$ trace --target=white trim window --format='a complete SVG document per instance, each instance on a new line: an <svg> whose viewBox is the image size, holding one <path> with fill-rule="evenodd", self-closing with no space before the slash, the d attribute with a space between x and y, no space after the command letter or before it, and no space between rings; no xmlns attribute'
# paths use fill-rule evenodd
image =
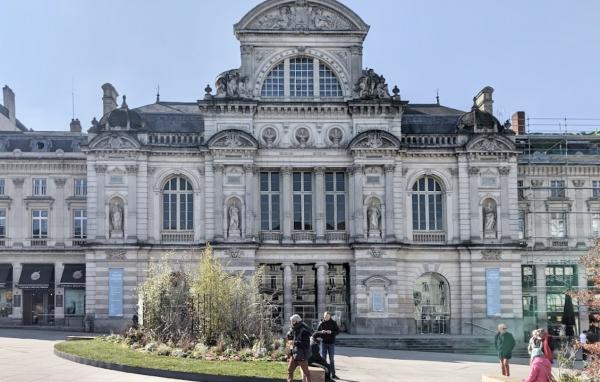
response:
<svg viewBox="0 0 600 382"><path fill-rule="evenodd" d="M0 179L0 196L2 196L6 195L5 180L6 179Z"/></svg>
<svg viewBox="0 0 600 382"><path fill-rule="evenodd" d="M413 225L413 230L418 231L443 231L443 221L444 217L443 210L443 193L440 183L435 179L431 177L422 177L416 181L413 186L412 203Z"/></svg>
<svg viewBox="0 0 600 382"><path fill-rule="evenodd" d="M285 67L283 62L282 62L273 68L264 81L261 92L261 97L284 97L284 86L285 82L284 67Z"/></svg>
<svg viewBox="0 0 600 382"><path fill-rule="evenodd" d="M162 218L163 222L162 226L163 230L181 231L184 230L193 230L193 189L191 184L185 177L173 177L165 185L163 189L163 214Z"/></svg>
<svg viewBox="0 0 600 382"><path fill-rule="evenodd" d="M48 210L32 210L32 238L48 238Z"/></svg>
<svg viewBox="0 0 600 382"><path fill-rule="evenodd" d="M74 179L74 195L77 196L87 196L87 179Z"/></svg>
<svg viewBox="0 0 600 382"><path fill-rule="evenodd" d="M0 238L2 238L6 237L6 231L7 233L6 226L6 218L7 220L6 213L6 209L0 209Z"/></svg>
<svg viewBox="0 0 600 382"><path fill-rule="evenodd" d="M593 239L600 238L600 213L597 212L592 214L592 237Z"/></svg>
<svg viewBox="0 0 600 382"><path fill-rule="evenodd" d="M526 212L523 210L519 210L518 215L517 227L518 229L518 238L523 241L526 237Z"/></svg>
<svg viewBox="0 0 600 382"><path fill-rule="evenodd" d="M319 91L320 97L341 97L343 96L341 88L338 80L334 72L326 65L321 62L319 64Z"/></svg>
<svg viewBox="0 0 600 382"><path fill-rule="evenodd" d="M553 238L566 238L566 212L550 212L550 236Z"/></svg>
<svg viewBox="0 0 600 382"><path fill-rule="evenodd" d="M346 231L345 202L345 172L329 172L325 174L325 197L326 219L326 230L331 231Z"/></svg>
<svg viewBox="0 0 600 382"><path fill-rule="evenodd" d="M280 212L280 176L279 172L260 172L260 197L261 219L261 230L266 231L278 231L281 229Z"/></svg>
<svg viewBox="0 0 600 382"><path fill-rule="evenodd" d="M87 238L87 209L74 209L73 212L73 237L79 239L83 239Z"/></svg>
<svg viewBox="0 0 600 382"><path fill-rule="evenodd" d="M293 223L295 231L310 231L313 229L312 210L313 199L312 198L312 172L293 172Z"/></svg>
<svg viewBox="0 0 600 382"><path fill-rule="evenodd" d="M32 181L32 192L34 196L43 196L47 195L47 179L43 178L34 178Z"/></svg>
<svg viewBox="0 0 600 382"><path fill-rule="evenodd" d="M565 192L565 181L563 180L551 180L550 183L550 197L553 198L565 198L566 193Z"/></svg>
<svg viewBox="0 0 600 382"><path fill-rule="evenodd" d="M600 199L600 180L596 180L592 181L592 197L596 199Z"/></svg>

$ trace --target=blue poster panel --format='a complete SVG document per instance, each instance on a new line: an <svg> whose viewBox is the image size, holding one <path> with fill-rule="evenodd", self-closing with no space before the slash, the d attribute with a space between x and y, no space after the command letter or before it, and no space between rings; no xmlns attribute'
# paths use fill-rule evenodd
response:
<svg viewBox="0 0 600 382"><path fill-rule="evenodd" d="M501 312L501 305L500 282L500 268L486 268L486 284L487 306L487 316L500 316Z"/></svg>
<svg viewBox="0 0 600 382"><path fill-rule="evenodd" d="M123 316L123 268L110 268L109 271L109 316Z"/></svg>

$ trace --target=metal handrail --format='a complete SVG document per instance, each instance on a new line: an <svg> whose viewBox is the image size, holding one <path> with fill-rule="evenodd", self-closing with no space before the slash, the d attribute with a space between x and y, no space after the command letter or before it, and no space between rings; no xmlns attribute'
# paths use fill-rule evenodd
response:
<svg viewBox="0 0 600 382"><path fill-rule="evenodd" d="M466 324L470 324L471 325L487 331L491 333L496 333L496 331L489 329L480 325L476 324L472 322L466 322Z"/></svg>

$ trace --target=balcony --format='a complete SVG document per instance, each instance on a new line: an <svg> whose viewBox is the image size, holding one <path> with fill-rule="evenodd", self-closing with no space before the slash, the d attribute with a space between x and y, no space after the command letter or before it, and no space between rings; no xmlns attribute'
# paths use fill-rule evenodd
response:
<svg viewBox="0 0 600 382"><path fill-rule="evenodd" d="M5 237L0 237L0 248L9 247L10 247L10 239L9 239Z"/></svg>
<svg viewBox="0 0 600 382"><path fill-rule="evenodd" d="M325 235L328 243L345 243L348 241L349 237L348 233L344 231L327 231Z"/></svg>
<svg viewBox="0 0 600 382"><path fill-rule="evenodd" d="M191 231L165 231L161 232L161 244L190 244L194 242L194 232L190 230Z"/></svg>
<svg viewBox="0 0 600 382"><path fill-rule="evenodd" d="M292 233L292 238L296 244L297 243L301 244L304 243L313 243L315 240L315 236L316 238L315 232L311 231L296 231Z"/></svg>
<svg viewBox="0 0 600 382"><path fill-rule="evenodd" d="M564 238L550 238L547 243L548 247L555 248L565 248L569 246L568 239Z"/></svg>
<svg viewBox="0 0 600 382"><path fill-rule="evenodd" d="M417 243L432 244L442 244L446 243L446 233L442 231L413 231L413 242Z"/></svg>
<svg viewBox="0 0 600 382"><path fill-rule="evenodd" d="M87 239L85 238L73 238L69 240L72 247L78 247L85 246L87 243Z"/></svg>
<svg viewBox="0 0 600 382"><path fill-rule="evenodd" d="M282 237L282 235L280 231L261 231L260 234L260 241L263 243L271 243L276 244L280 242Z"/></svg>
<svg viewBox="0 0 600 382"><path fill-rule="evenodd" d="M31 238L26 240L28 241L30 247L41 247L39 248L47 247L49 246L49 242L48 238Z"/></svg>

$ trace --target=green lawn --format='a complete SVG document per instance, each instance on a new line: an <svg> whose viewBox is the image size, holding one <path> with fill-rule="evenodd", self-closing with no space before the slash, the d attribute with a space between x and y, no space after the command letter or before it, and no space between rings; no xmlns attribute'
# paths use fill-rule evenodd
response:
<svg viewBox="0 0 600 382"><path fill-rule="evenodd" d="M253 361L246 362L226 361L212 361L162 356L134 351L124 345L95 339L87 341L74 341L62 342L55 345L57 350L89 359L131 366L187 372L217 375L242 376L248 376L285 379L287 367L284 362Z"/></svg>

